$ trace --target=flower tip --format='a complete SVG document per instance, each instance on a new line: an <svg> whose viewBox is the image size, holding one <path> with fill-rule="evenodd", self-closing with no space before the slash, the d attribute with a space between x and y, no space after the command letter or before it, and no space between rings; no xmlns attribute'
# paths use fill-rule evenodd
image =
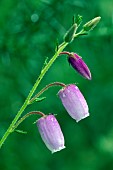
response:
<svg viewBox="0 0 113 170"><path fill-rule="evenodd" d="M90 72L89 76L88 74L86 78L85 76L86 79L91 80L92 80L92 77Z"/></svg>
<svg viewBox="0 0 113 170"><path fill-rule="evenodd" d="M61 150L67 148L65 146L61 146L63 147L59 147L58 149L55 149L51 151L52 153L52 154L56 152L61 151Z"/></svg>
<svg viewBox="0 0 113 170"><path fill-rule="evenodd" d="M97 20L100 21L101 17L99 16L95 18L99 19Z"/></svg>
<svg viewBox="0 0 113 170"><path fill-rule="evenodd" d="M91 73L88 67L84 61L83 62L82 58L75 53L73 53L73 54L69 56L68 61L72 66L80 75L89 80L91 80Z"/></svg>
<svg viewBox="0 0 113 170"><path fill-rule="evenodd" d="M89 116L90 115L89 112L87 113L85 113L85 115L81 117L81 118L76 120L77 123L81 120Z"/></svg>
<svg viewBox="0 0 113 170"><path fill-rule="evenodd" d="M92 80L92 77L89 77L88 80Z"/></svg>

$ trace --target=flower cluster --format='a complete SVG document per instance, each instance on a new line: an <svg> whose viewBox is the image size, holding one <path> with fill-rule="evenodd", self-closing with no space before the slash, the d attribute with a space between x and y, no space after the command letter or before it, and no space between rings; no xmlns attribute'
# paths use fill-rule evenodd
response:
<svg viewBox="0 0 113 170"><path fill-rule="evenodd" d="M64 107L70 116L78 122L79 121L89 116L89 111L87 103L84 97L77 86L75 84L65 85L58 93L58 95ZM52 153L59 151L65 148L65 144L63 134L61 130L60 126L54 115L51 115L51 114L47 116L44 116L37 121L37 125L41 136L45 144ZM68 61L71 65L80 75L89 80L92 80L91 73L88 67L81 57L77 54L76 53L72 53L65 51L64 51L59 54L61 55L68 55ZM67 43L69 43L73 41L75 37L83 34L87 34L87 32L91 30L96 26L100 19L100 17L97 17L87 23L83 26L83 29L80 33L76 34L75 34L79 25L80 25L81 19L79 15L77 22L77 25L75 22L72 26L67 32L64 37L64 41Z"/></svg>
<svg viewBox="0 0 113 170"><path fill-rule="evenodd" d="M71 117L77 121L77 122L89 116L88 106L84 97L77 86L73 84L71 84L66 86L58 92L58 95L61 100L63 105ZM37 125L39 130L40 136L41 134L42 139L49 150L53 153L65 148L64 141L63 133L62 132L59 124L54 115L51 114L49 115L44 116L37 121Z"/></svg>
<svg viewBox="0 0 113 170"><path fill-rule="evenodd" d="M27 106L35 102L39 102L45 99L46 97L40 97L41 94L50 87L54 85L59 85L64 87L58 92L58 95L64 107L70 116L78 122L83 119L89 116L89 111L87 103L83 95L80 91L78 87L74 84L65 85L65 84L57 82L52 83L46 86L33 97L32 97L34 93L44 76L48 70L52 65L57 58L59 56L64 55L68 55L68 61L71 66L83 77L89 80L92 80L91 73L88 67L81 57L77 54L76 53L63 51L66 46L70 43L76 38L80 36L88 34L88 32L92 30L98 23L100 21L101 17L97 17L93 19L88 22L82 27L81 31L78 32L78 28L80 25L82 21L82 16L78 15L79 16L73 18L73 23L69 30L68 30L64 36L64 40L59 46L58 41L55 49L55 53L48 63L46 60L40 74L30 92L24 103L20 109L9 127L1 140L0 147L1 147L6 139L10 133L17 130L15 130L22 121L28 117L33 114L40 114L42 117L35 122L37 122L37 126L42 139L49 150L53 153L65 148L65 142L64 137L62 131L58 122L53 114L46 115L43 113L39 111L32 111L25 115L21 118L20 117ZM19 134L20 133L25 133L22 131L18 130Z"/></svg>

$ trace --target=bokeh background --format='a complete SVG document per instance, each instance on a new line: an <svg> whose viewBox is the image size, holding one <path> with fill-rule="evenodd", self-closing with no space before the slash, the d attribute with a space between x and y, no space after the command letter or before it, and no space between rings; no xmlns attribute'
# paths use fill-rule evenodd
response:
<svg viewBox="0 0 113 170"><path fill-rule="evenodd" d="M26 109L24 114L32 110L40 110L47 114L52 113L57 114L57 118L60 124L65 137L66 145L66 149L53 154L47 149L41 139L36 126L33 122L37 119L37 116L32 116L23 122L18 128L27 131L27 135L14 133L9 136L4 145L0 151L0 170L76 170L100 170L113 169L113 0L70 0L15 0L1 0L0 3L0 138L1 138L11 122L27 96L41 70L41 69L46 58L50 59L54 53L56 41L62 42L62 39L66 31L71 25L73 15L79 14L83 16L83 24L87 21L97 16L102 16L101 22L98 25L89 35L78 38L66 48L66 50L76 52L82 57L89 67L92 73L92 80L90 81L86 80L77 74L69 65L65 56L59 57L45 76L37 90L37 92L47 84L56 81L60 81L68 84L71 83L77 83L88 103L90 111L90 117L77 123L67 114L56 94L60 88L58 87L53 87L43 94L47 99L39 103L35 103Z"/></svg>

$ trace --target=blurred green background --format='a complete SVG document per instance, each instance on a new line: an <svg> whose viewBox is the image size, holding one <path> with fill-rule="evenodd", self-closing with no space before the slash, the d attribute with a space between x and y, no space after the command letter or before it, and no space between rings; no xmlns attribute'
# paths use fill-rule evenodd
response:
<svg viewBox="0 0 113 170"><path fill-rule="evenodd" d="M91 116L77 123L71 118L69 116L63 107L59 99L56 95L60 87L53 87L43 94L47 99L39 103L35 103L26 109L24 114L32 110L40 110L47 114L52 113L57 114L57 118L60 124L65 137L66 145L66 149L53 154L48 150L42 141L38 132L37 127L33 123L37 118L37 116L32 116L23 122L18 128L29 132L25 135L14 133L9 136L4 145L0 151L0 170L76 170L113 170L113 0L79 0L20 0L1 0L0 3L0 138L1 138L24 101L40 72L46 57L51 58L54 53L55 46L57 38L62 43L62 38L72 22L72 18L74 14L78 14L83 15L83 24L89 20L97 16L101 16L102 17L101 21L95 29L87 36L83 36L77 39L64 50L72 51L77 53L82 57L89 67L92 73L92 81L86 80L77 74L71 67L64 56L58 58L46 75L37 90L38 91L50 82L59 81L69 84L70 83L77 83L84 95L88 103Z"/></svg>

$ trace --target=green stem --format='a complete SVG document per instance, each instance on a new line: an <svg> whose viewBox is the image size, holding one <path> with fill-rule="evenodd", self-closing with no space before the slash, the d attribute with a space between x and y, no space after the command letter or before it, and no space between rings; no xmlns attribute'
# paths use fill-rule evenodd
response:
<svg viewBox="0 0 113 170"><path fill-rule="evenodd" d="M47 85L38 93L29 101L29 105L30 104L34 101L35 101L35 99L39 97L41 94L47 90L49 90L47 89L53 86L60 86L64 87L67 86L63 83L59 82L53 82L55 83L51 83Z"/></svg>
<svg viewBox="0 0 113 170"><path fill-rule="evenodd" d="M82 29L80 32L74 35L74 38L78 37L82 35L86 35L88 33L86 31Z"/></svg>
<svg viewBox="0 0 113 170"><path fill-rule="evenodd" d="M35 114L43 116L43 117L46 116L45 114L39 111L33 111L31 112L30 112L25 115L17 122L13 128L12 132L13 131L20 125L18 124L20 124L28 117L31 115L34 115Z"/></svg>
<svg viewBox="0 0 113 170"><path fill-rule="evenodd" d="M16 115L9 127L3 136L0 142L0 148L1 148L7 138L12 131L14 126L20 117L27 106L28 105L31 98L39 84L44 76L48 70L52 65L55 60L56 60L60 53L61 52L62 52L64 48L69 44L65 42L63 42L61 46L60 45L59 49L55 54L50 60L48 63L41 72L41 73L35 83L24 103Z"/></svg>

